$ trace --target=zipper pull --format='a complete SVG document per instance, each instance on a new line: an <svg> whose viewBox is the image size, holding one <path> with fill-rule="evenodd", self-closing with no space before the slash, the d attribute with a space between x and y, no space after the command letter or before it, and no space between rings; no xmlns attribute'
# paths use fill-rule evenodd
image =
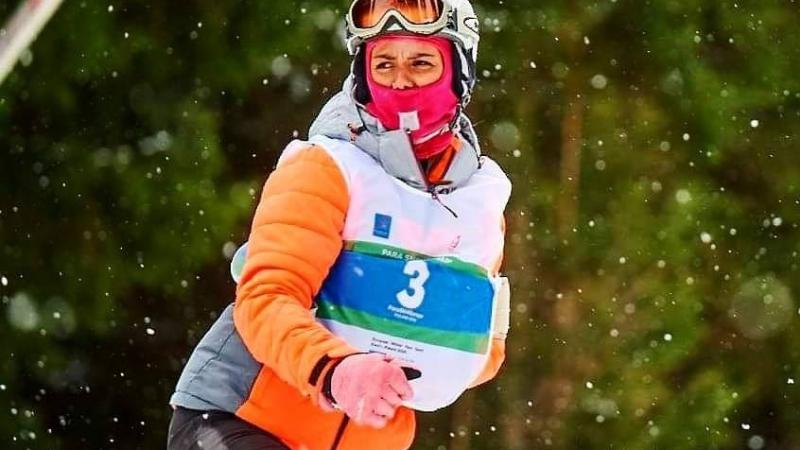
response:
<svg viewBox="0 0 800 450"><path fill-rule="evenodd" d="M355 144L356 139L366 130L366 126L362 124L363 125L359 125L355 123L348 123L347 126L350 132L350 142Z"/></svg>

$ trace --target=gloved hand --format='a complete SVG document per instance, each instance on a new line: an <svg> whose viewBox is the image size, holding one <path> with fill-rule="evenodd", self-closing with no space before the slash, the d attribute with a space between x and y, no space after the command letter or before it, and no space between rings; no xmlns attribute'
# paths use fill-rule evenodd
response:
<svg viewBox="0 0 800 450"><path fill-rule="evenodd" d="M371 426L375 428L383 428L394 416L396 409L404 402L413 398L413 391L400 364L392 358L378 353L369 354L357 354L344 358L332 371L330 378L330 394L337 408L343 411L357 424Z"/></svg>

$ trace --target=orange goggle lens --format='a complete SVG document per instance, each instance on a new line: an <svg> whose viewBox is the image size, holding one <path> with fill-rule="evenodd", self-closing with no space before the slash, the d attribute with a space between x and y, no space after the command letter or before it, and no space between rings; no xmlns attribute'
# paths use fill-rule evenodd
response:
<svg viewBox="0 0 800 450"><path fill-rule="evenodd" d="M409 23L417 25L424 25L434 23L441 18L444 10L444 6L442 0L357 0L353 6L351 11L353 23L357 28L371 28L377 26L388 11L394 10L401 14Z"/></svg>

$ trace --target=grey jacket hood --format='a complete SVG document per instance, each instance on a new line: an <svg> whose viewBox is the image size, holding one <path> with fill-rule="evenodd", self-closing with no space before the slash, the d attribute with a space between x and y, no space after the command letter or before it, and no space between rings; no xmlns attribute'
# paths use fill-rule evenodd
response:
<svg viewBox="0 0 800 450"><path fill-rule="evenodd" d="M441 183L430 187L419 163L414 154L410 138L404 130L387 131L379 121L354 100L353 91L353 81L352 76L345 80L342 90L328 101L309 129L309 137L320 135L330 138L349 141L371 156L391 175L418 189L433 192L448 192L464 184L480 167L480 147L472 123L464 113L460 114L455 132L462 142L462 147L456 154Z"/></svg>

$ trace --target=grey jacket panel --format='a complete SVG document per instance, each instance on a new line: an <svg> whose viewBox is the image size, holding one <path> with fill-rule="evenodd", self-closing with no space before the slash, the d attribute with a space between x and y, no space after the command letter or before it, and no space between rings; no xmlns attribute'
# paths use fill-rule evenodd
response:
<svg viewBox="0 0 800 450"><path fill-rule="evenodd" d="M249 353L235 327L233 319L233 305L231 304L223 312L199 343L190 357L177 384L176 390L170 400L171 405L198 410L216 410L234 413L247 399L257 376L262 367Z"/></svg>
<svg viewBox="0 0 800 450"><path fill-rule="evenodd" d="M320 135L335 139L350 141L381 164L386 172L415 188L432 192L449 191L466 183L469 179L481 166L480 147L472 124L466 115L460 113L453 131L461 138L462 148L457 152L451 165L444 177L445 182L437 186L429 186L418 161L415 157L409 136L404 130L387 131L378 119L368 113L363 106L358 105L352 95L353 85L352 76L344 82L342 90L329 100L309 129L309 137Z"/></svg>

